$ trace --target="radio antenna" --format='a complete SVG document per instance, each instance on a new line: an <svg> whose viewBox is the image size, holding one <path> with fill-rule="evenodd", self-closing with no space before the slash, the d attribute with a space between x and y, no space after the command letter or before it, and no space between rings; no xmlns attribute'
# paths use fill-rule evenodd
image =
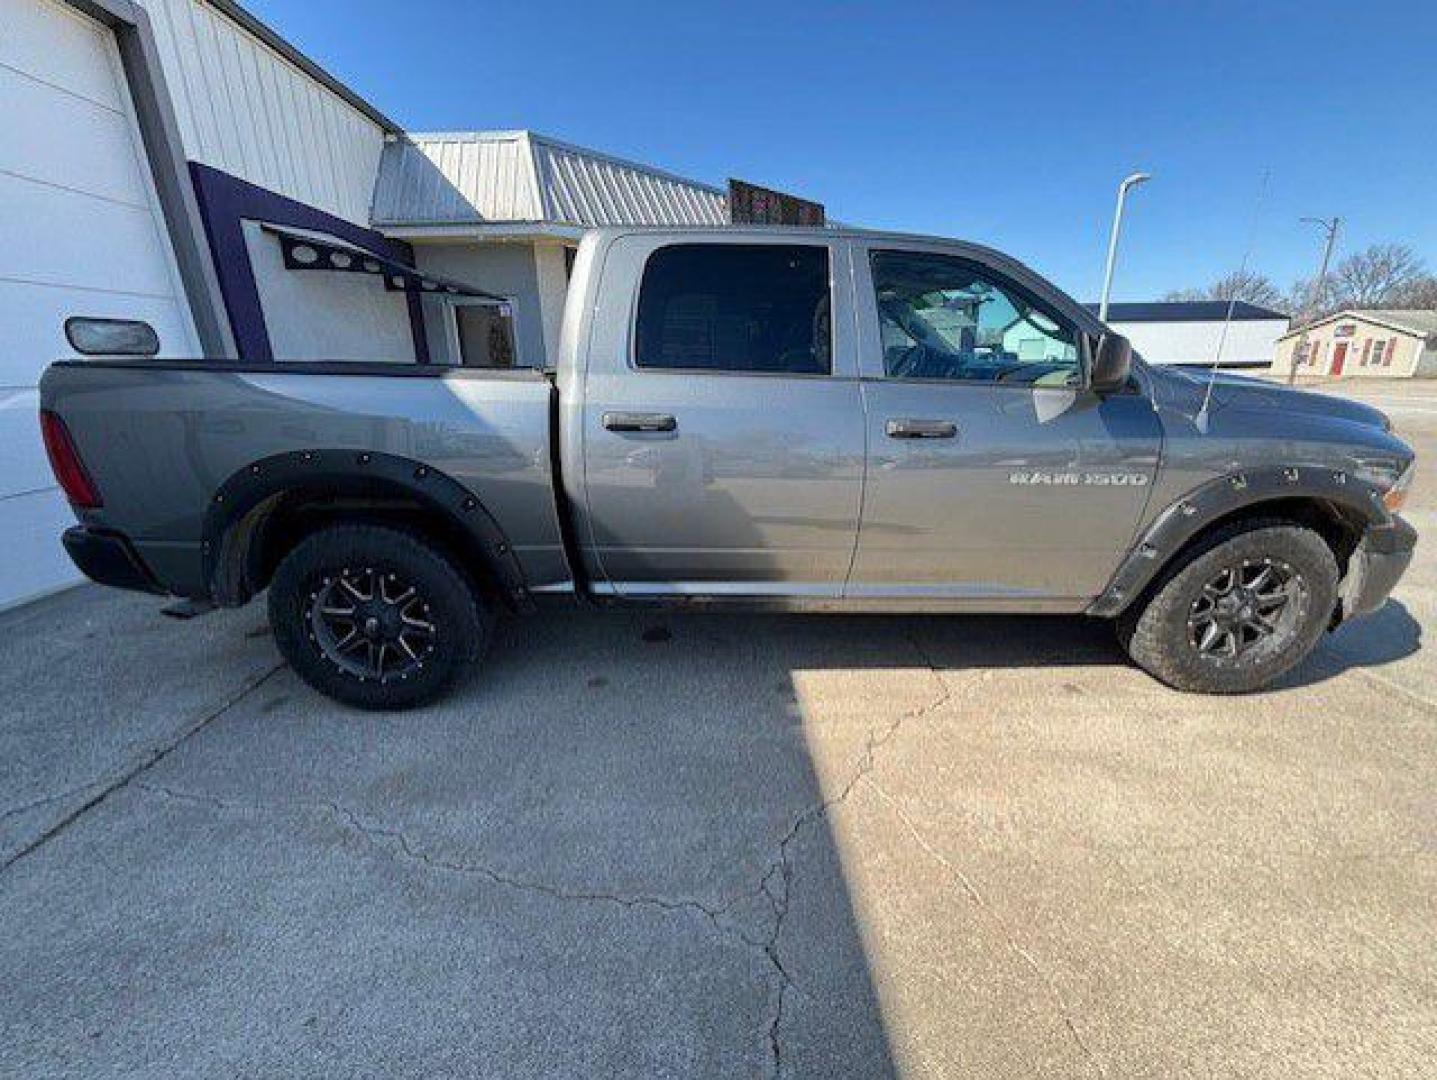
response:
<svg viewBox="0 0 1437 1080"><path fill-rule="evenodd" d="M1225 317L1216 348L1201 406L1194 419L1200 432L1206 433L1208 425L1208 411L1213 388L1238 299L1235 292L1229 298ZM1271 170L1263 170L1254 206L1245 248L1235 284L1241 283L1246 277L1246 272L1254 250L1260 218L1266 199Z"/></svg>

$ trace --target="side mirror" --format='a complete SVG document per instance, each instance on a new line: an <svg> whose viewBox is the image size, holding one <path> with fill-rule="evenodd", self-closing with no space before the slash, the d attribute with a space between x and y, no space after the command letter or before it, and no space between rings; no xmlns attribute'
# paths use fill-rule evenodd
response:
<svg viewBox="0 0 1437 1080"><path fill-rule="evenodd" d="M1119 391L1127 385L1132 369L1132 347L1128 339L1111 331L1105 331L1096 340L1091 349L1091 363L1089 375L1089 388L1096 393L1111 393Z"/></svg>

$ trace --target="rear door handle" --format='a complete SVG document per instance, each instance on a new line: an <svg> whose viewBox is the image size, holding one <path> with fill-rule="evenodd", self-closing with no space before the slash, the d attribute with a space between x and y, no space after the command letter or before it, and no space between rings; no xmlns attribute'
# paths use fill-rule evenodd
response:
<svg viewBox="0 0 1437 1080"><path fill-rule="evenodd" d="M957 433L957 427L955 423L948 421L905 418L893 418L886 421L885 432L890 438L913 439L941 439L954 438Z"/></svg>
<svg viewBox="0 0 1437 1080"><path fill-rule="evenodd" d="M602 416L602 423L607 430L619 432L674 432L677 427L676 418L671 414L631 412L605 412Z"/></svg>

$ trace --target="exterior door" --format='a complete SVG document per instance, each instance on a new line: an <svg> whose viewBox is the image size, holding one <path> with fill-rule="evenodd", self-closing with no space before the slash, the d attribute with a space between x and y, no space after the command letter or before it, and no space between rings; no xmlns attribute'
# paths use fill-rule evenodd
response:
<svg viewBox="0 0 1437 1080"><path fill-rule="evenodd" d="M1331 365L1331 374L1335 377L1341 376L1343 372L1346 357L1348 349L1348 343L1344 341L1336 343L1333 350Z"/></svg>
<svg viewBox="0 0 1437 1080"><path fill-rule="evenodd" d="M82 579L55 539L74 520L45 460L38 425L38 380L46 364L76 354L65 337L64 324L71 315L144 320L158 333L162 356L193 356L199 352L112 31L66 4L47 0L0 0L0 249L0 542L8 557L0 562L0 608Z"/></svg>
<svg viewBox="0 0 1437 1080"><path fill-rule="evenodd" d="M615 309L596 312L584 393L583 419L586 545L598 591L628 596L663 595L734 596L835 600L841 595L856 539L864 460L864 421L854 359L854 339L848 298L844 244L761 241L735 234L698 242L669 242L651 235L618 238L609 248L603 270L605 283L642 281L636 303L630 288L603 287L600 302Z"/></svg>
<svg viewBox="0 0 1437 1080"><path fill-rule="evenodd" d="M1150 491L1160 447L1160 425L1149 401L1138 389L1102 396L1081 389L1083 349L1076 319L1049 287L1017 266L994 267L981 252L888 249L877 243L853 251L861 320L863 389L868 423L868 469L857 553L846 595L856 600L951 601L956 608L1002 609L1005 602L1077 611L1100 592L1131 543Z"/></svg>

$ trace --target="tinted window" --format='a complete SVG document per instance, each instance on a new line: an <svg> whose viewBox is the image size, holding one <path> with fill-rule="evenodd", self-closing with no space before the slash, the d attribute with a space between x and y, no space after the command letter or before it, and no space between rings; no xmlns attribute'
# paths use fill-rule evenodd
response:
<svg viewBox="0 0 1437 1080"><path fill-rule="evenodd" d="M996 280L982 266L952 257L913 252L875 252L872 263L886 374L895 377L986 381L1024 385L1063 386L1076 384L1080 375L1075 331L1030 302L1019 289Z"/></svg>
<svg viewBox="0 0 1437 1080"><path fill-rule="evenodd" d="M693 244L665 247L651 254L644 272L639 299L636 362L640 368L711 370L766 373L828 374L831 350L828 250L824 246Z"/></svg>

